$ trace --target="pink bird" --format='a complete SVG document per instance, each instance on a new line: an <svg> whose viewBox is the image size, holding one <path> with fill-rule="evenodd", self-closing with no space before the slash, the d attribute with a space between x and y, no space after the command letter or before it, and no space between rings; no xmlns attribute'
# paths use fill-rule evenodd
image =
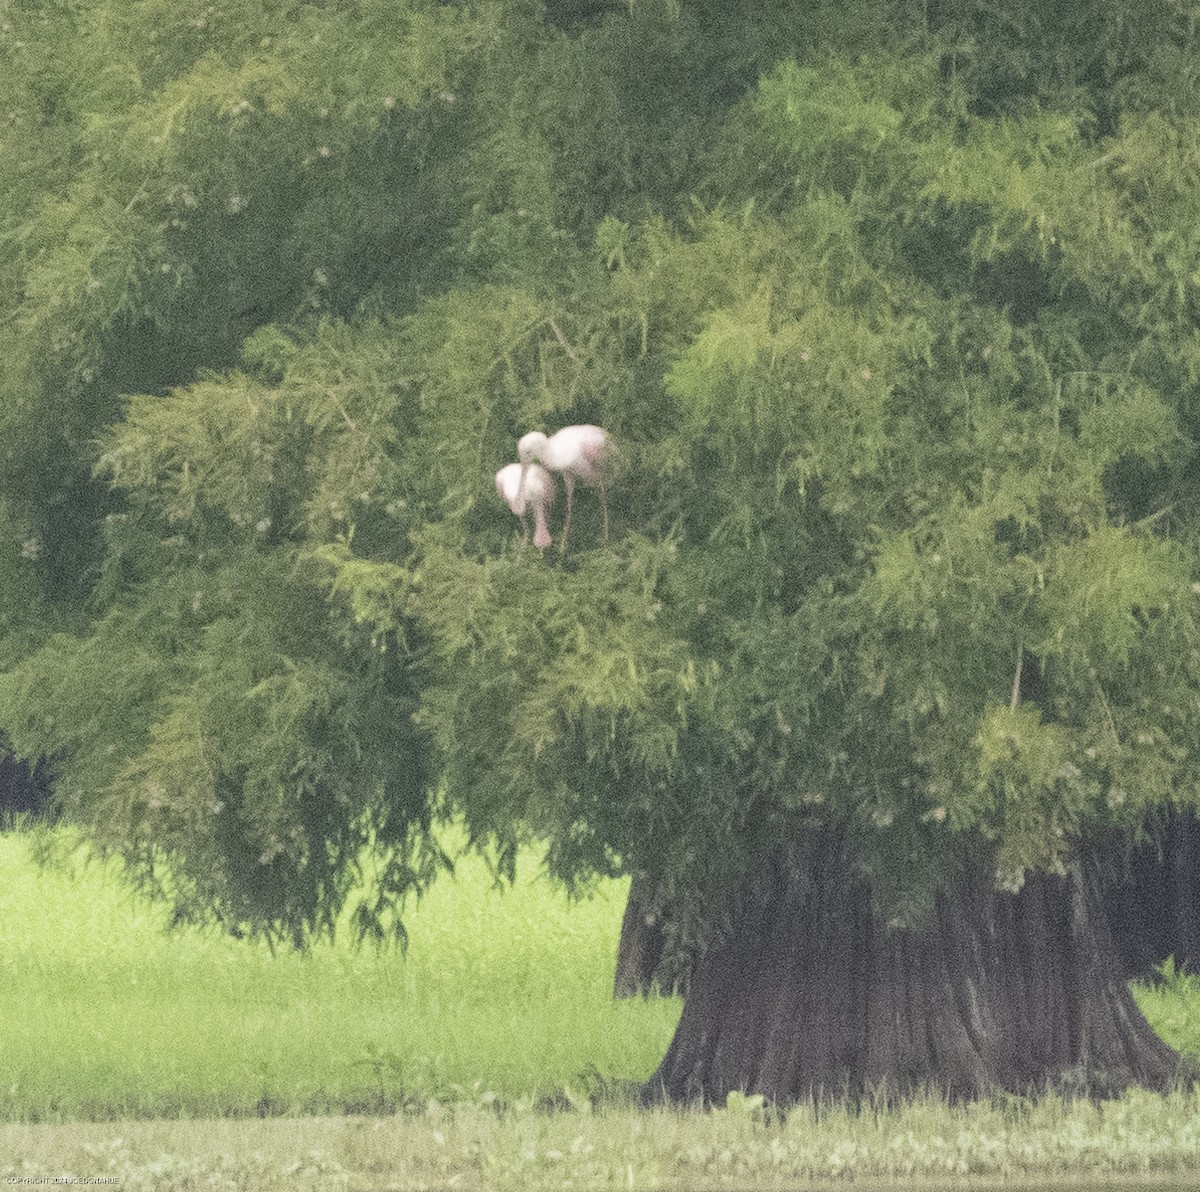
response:
<svg viewBox="0 0 1200 1192"><path fill-rule="evenodd" d="M561 550L565 552L572 510L575 481L600 489L603 515L603 533L606 541L608 533L606 486L617 452L616 445L607 431L600 427L587 424L567 427L548 437L542 432L530 432L521 438L518 445L518 455L523 467L530 473L539 463L552 472L562 472L566 490L567 506L562 535ZM528 479L523 474L522 483L528 485Z"/></svg>
<svg viewBox="0 0 1200 1192"><path fill-rule="evenodd" d="M527 466L519 463L512 463L500 469L496 474L495 480L497 492L521 521L524 533L523 539L528 537L527 509L532 504L535 520L534 545L541 549L550 546L552 541L548 528L547 512L555 497L555 484L553 478L545 468L535 464Z"/></svg>

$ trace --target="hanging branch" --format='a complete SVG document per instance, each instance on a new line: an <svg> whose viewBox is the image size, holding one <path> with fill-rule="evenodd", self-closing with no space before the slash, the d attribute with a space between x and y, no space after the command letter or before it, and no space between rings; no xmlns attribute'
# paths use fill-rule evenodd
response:
<svg viewBox="0 0 1200 1192"><path fill-rule="evenodd" d="M1019 638L1016 664L1013 679L1010 703L1010 712L1016 712L1020 702L1020 683L1023 664L1023 640Z"/></svg>
<svg viewBox="0 0 1200 1192"><path fill-rule="evenodd" d="M579 359L578 353L572 347L566 339L553 318L547 319L547 321L556 338L567 354L573 362L578 363Z"/></svg>

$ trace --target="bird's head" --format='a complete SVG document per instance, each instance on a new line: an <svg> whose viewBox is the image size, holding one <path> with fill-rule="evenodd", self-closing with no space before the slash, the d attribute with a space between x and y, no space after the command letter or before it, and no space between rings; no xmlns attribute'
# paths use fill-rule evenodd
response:
<svg viewBox="0 0 1200 1192"><path fill-rule="evenodd" d="M525 434L518 442L518 457L522 464L527 465L541 460L544 449L548 441L547 437L543 432L535 431Z"/></svg>
<svg viewBox="0 0 1200 1192"><path fill-rule="evenodd" d="M513 463L501 468L496 474L495 480L497 492L504 501L508 503L514 514L521 516L524 511L524 506L521 500L521 493L524 465Z"/></svg>

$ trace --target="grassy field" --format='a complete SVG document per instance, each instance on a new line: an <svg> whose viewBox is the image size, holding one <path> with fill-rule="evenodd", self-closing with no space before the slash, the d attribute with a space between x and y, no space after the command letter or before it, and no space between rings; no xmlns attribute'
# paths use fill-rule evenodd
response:
<svg viewBox="0 0 1200 1192"><path fill-rule="evenodd" d="M0 835L0 1120L0 1180L112 1179L124 1188L671 1189L814 1187L854 1180L856 1185L1008 1187L1193 1187L1200 1178L1200 1096L1137 1093L1100 1107L1051 1098L957 1107L934 1100L879 1114L800 1109L778 1119L749 1098L713 1114L641 1112L616 1096L594 1107L589 1095L646 1078L666 1047L680 1008L673 1000L613 1003L610 988L625 883L606 883L589 902L571 904L528 863L515 889L496 892L483 865L469 859L412 910L409 955L324 944L302 957L195 930L164 935L162 912L132 899L113 872L93 864L40 870L31 860L28 836ZM1178 975L1137 997L1156 1028L1177 1047L1200 1055L1200 980Z"/></svg>
<svg viewBox="0 0 1200 1192"><path fill-rule="evenodd" d="M0 1125L0 1182L66 1175L89 1181L110 1180L127 1189L321 1189L488 1192L536 1192L543 1189L682 1192L727 1189L740 1192L838 1187L908 1189L1088 1189L1195 1189L1200 1171L1200 1099L1137 1094L1101 1106L1045 1098L1036 1104L980 1105L952 1109L940 1102L913 1103L898 1112L876 1115L796 1110L780 1121L741 1111L635 1113L627 1109L547 1113L519 1109L503 1114L467 1103L384 1117Z"/></svg>
<svg viewBox="0 0 1200 1192"><path fill-rule="evenodd" d="M666 1048L680 1008L671 1001L613 1003L610 992L625 883L609 883L588 901L572 904L528 863L514 888L499 893L479 860L463 859L454 880L441 881L411 913L409 954L324 943L303 956L230 939L215 931L163 933L164 912L133 899L112 871L79 862L70 870L39 869L30 859L27 837L0 835L0 966L0 1120L333 1113L398 1108L406 1103L481 1097L530 1102L590 1083L645 1080Z"/></svg>

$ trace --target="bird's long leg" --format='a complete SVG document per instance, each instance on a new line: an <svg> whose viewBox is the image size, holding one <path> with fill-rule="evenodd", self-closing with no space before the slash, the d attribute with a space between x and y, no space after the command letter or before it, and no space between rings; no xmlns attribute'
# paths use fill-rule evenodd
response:
<svg viewBox="0 0 1200 1192"><path fill-rule="evenodd" d="M526 510L521 513L520 518L522 528L522 532L520 542L523 547L528 542L530 533L528 511Z"/></svg>
<svg viewBox="0 0 1200 1192"><path fill-rule="evenodd" d="M562 538L560 548L560 557L565 555L566 550L573 503L574 476L568 471L563 472L567 506L562 533Z"/></svg>
<svg viewBox="0 0 1200 1192"><path fill-rule="evenodd" d="M533 541L536 547L543 549L551 545L552 541L548 528L547 515L547 503L544 499L540 498L534 501L534 509L536 529Z"/></svg>
<svg viewBox="0 0 1200 1192"><path fill-rule="evenodd" d="M604 485L600 483L599 490L602 504L603 532L603 541L606 543L608 539L608 517L607 510L606 489Z"/></svg>

